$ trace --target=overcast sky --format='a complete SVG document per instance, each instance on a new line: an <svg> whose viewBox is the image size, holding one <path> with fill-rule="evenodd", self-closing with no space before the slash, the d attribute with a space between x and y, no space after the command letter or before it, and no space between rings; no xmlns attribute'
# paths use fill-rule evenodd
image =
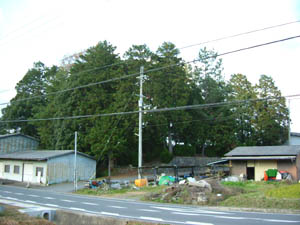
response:
<svg viewBox="0 0 300 225"><path fill-rule="evenodd" d="M117 52L121 55L133 44L147 44L153 52L165 41L173 42L178 48L230 35L294 21L300 20L300 0L184 0L125 0L87 0L83 1L45 0L0 0L0 103L9 101L15 94L14 88L17 82L21 80L28 69L32 67L34 62L41 61L48 66L54 64L59 65L61 60L64 56L89 48L100 41L106 40L117 47ZM300 94L300 70L299 66L300 52L300 38L226 56L223 57L223 65L226 78L235 73L241 73L247 76L252 83L256 83L260 75L264 74L272 76L283 95ZM278 28L212 43L206 45L209 49L213 49L220 53L293 36L300 35L300 22ZM291 101L292 132L300 132L300 97ZM186 60L195 59L200 48L205 46L198 46L181 50L182 57Z"/></svg>

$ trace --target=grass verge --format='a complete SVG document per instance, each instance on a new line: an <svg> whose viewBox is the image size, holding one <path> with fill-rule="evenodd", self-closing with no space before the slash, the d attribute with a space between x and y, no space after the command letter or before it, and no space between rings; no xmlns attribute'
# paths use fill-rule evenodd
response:
<svg viewBox="0 0 300 225"><path fill-rule="evenodd" d="M243 208L262 208L285 209L289 209L300 210L300 184L294 184L290 185L284 182L255 182L247 181L245 182L236 182L235 185L232 181L231 183L225 182L222 183L224 186L231 187L237 186L243 188L245 192L238 195L232 196L219 203L220 206L245 207Z"/></svg>
<svg viewBox="0 0 300 225"><path fill-rule="evenodd" d="M98 188L92 189L83 189L79 190L76 192L77 194L92 195L101 196L114 197L129 198L138 199L142 199L144 195L150 192L158 192L165 188L164 186L145 186L147 187L142 187L138 189L135 189L131 187L128 187L120 189L121 190L115 189Z"/></svg>
<svg viewBox="0 0 300 225"><path fill-rule="evenodd" d="M0 213L0 224L3 225L53 225L55 224L51 222L44 219L39 218L31 217L25 214L18 212L18 208L13 206L5 205L0 204L0 206L6 207L4 211Z"/></svg>

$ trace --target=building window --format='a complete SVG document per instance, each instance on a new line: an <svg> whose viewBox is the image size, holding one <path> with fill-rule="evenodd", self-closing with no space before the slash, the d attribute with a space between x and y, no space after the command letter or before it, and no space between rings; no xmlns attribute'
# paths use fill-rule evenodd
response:
<svg viewBox="0 0 300 225"><path fill-rule="evenodd" d="M36 167L36 176L38 176L39 171L41 175L42 178L43 176L43 167Z"/></svg>
<svg viewBox="0 0 300 225"><path fill-rule="evenodd" d="M19 174L20 168L20 166L16 165L14 167L14 174Z"/></svg>
<svg viewBox="0 0 300 225"><path fill-rule="evenodd" d="M4 171L5 173L9 173L10 171L10 165L5 165Z"/></svg>

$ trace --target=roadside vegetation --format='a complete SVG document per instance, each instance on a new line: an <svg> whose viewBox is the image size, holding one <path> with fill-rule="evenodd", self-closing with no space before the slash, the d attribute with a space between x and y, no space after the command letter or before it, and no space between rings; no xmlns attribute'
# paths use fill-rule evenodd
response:
<svg viewBox="0 0 300 225"><path fill-rule="evenodd" d="M131 187L124 188L119 190L108 190L104 188L90 189L83 189L76 192L79 194L85 194L111 197L126 198L132 198L140 200L151 201L166 203L191 204L214 206L239 207L242 208L255 208L278 209L287 209L300 210L300 184L292 184L285 182L264 181L260 182L249 181L239 182L220 182L216 180L210 180L209 182L212 188L212 192L206 194L206 200L201 202L195 202L193 196L197 195L197 189L188 185L158 186L154 186L142 187L137 190ZM168 193L174 193L169 196Z"/></svg>
<svg viewBox="0 0 300 225"><path fill-rule="evenodd" d="M248 181L244 182L222 182L222 185L229 187L237 187L242 189L243 193L229 197L223 201L218 204L224 206L242 207L249 208L265 208L288 209L295 209L300 210L300 184L291 184L284 182L255 182Z"/></svg>
<svg viewBox="0 0 300 225"><path fill-rule="evenodd" d="M100 196L104 197L105 196L110 197L127 198L131 198L135 199L142 200L143 196L148 193L153 193L160 192L166 187L164 186L150 186L138 188L134 188L130 186L117 190L119 189L110 189L103 187L104 188L86 189L82 189L77 191L76 193L79 194L83 194Z"/></svg>
<svg viewBox="0 0 300 225"><path fill-rule="evenodd" d="M3 225L54 225L55 223L48 221L44 219L40 218L31 217L25 214L18 212L18 208L13 206L5 205L0 204L0 206L6 207L4 211L0 213L0 224Z"/></svg>

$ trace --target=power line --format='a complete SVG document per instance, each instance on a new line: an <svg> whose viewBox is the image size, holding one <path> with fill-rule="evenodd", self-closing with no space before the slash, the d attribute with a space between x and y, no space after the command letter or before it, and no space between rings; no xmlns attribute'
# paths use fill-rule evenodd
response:
<svg viewBox="0 0 300 225"><path fill-rule="evenodd" d="M121 77L113 78L103 81L92 83L71 88L65 89L59 91L53 92L48 93L44 95L30 97L16 100L14 100L14 102L18 102L28 100L46 97L46 96L51 95L58 94L66 92L84 88L107 83L119 80L128 79L126 78L134 77L139 75L139 71L138 73L135 73L127 75ZM296 35L298 36L294 36L282 39L251 46L230 51L219 54L217 54L214 56L209 56L205 58L206 59L212 58L214 57L218 57L235 53L260 47L261 47L273 44L290 40L298 38L300 38L300 35ZM156 68L145 71L145 73L154 72L173 67L185 63L183 62L179 62L181 63L169 64L171 65ZM186 64L191 63L195 63L200 61L203 60L203 59L196 59L191 61L185 62ZM6 105L10 103L11 102L7 102L3 103L0 103L0 105Z"/></svg>
<svg viewBox="0 0 300 225"><path fill-rule="evenodd" d="M300 20L296 20L298 21L294 21L276 25L271 26L253 30L246 32L236 34L219 38L202 42L200 43L189 45L182 47L178 48L178 50L184 49L201 45L219 41L227 39L245 35L257 32L263 31L280 27L293 24L298 23L300 22ZM78 75L78 74L90 71L98 70L111 67L117 65L119 65L127 63L128 62L119 62L121 63L116 63L108 64L104 66L98 67L90 70L80 71L79 73L73 74L71 75Z"/></svg>
<svg viewBox="0 0 300 225"><path fill-rule="evenodd" d="M215 107L231 105L236 104L241 104L251 102L265 101L278 99L283 98L300 97L300 93L295 95L284 96L276 97L272 97L256 99L240 100L231 101L214 103L202 104L190 105L174 107L166 108L154 109L146 110L142 110L143 113L154 113L158 112L175 111L183 110L198 109L208 108ZM13 120L8 120L0 121L0 123L9 123L28 122L49 121L54 120L58 120L77 119L95 117L103 117L112 116L125 115L136 114L140 112L138 109L137 111L119 112L112 113L108 113L89 115L85 115L69 116L61 117L47 118L35 119Z"/></svg>
<svg viewBox="0 0 300 225"><path fill-rule="evenodd" d="M215 118L195 120L188 120L182 121L172 122L172 125L177 124L182 124L195 122L212 121L214 122L225 121L232 119L236 118L235 117L235 115L233 115L229 116L220 118ZM145 127L152 127L167 126L171 124L169 123L163 123L165 124L161 124L145 125Z"/></svg>
<svg viewBox="0 0 300 225"><path fill-rule="evenodd" d="M3 43L0 43L0 46L3 46L8 43L12 41L13 40L19 39L21 37L25 37L23 36L29 34L29 33L34 31L42 27L43 27L48 24L58 19L58 16L56 17L46 21L41 24L38 24L38 26L36 26L32 29L27 32L14 37L10 39L5 41L5 39L3 39Z"/></svg>
<svg viewBox="0 0 300 225"><path fill-rule="evenodd" d="M296 20L298 21L294 21L276 25L271 26L246 32L236 34L219 38L202 42L200 43L189 45L182 47L178 48L179 50L183 49L197 46L210 43L219 41L227 39L245 35L257 32L263 31L280 27L293 24L298 23L300 22L300 20ZM99 70L107 68L118 65L126 64L128 62L118 62L120 63L115 63L109 64L91 69L86 70L75 73L71 75L75 76L73 75L78 75L82 73L89 72L97 70ZM0 105L9 104L7 103L2 103ZM20 29L18 29L14 31L10 33L12 33L18 30ZM35 19L32 23L36 21ZM20 30L22 28L21 26Z"/></svg>
<svg viewBox="0 0 300 225"><path fill-rule="evenodd" d="M208 41L203 42L186 46L180 48L178 49L183 49L192 47L200 45L206 44L223 40L232 38L249 34L258 32L263 31L270 29L276 28L292 24L299 23L300 21L300 20L296 20L296 21L289 22L281 24L271 26L259 29L257 29L250 31L245 32L232 35L226 36L219 38Z"/></svg>
<svg viewBox="0 0 300 225"><path fill-rule="evenodd" d="M300 20L296 20L298 21L294 21L276 25L271 26L246 32L236 34L219 38L202 42L200 43L189 45L182 47L178 48L178 50L197 46L210 43L219 41L227 39L245 35L266 30L280 27L293 24L295 23L299 23L300 21ZM98 67L88 70L81 71L71 75L78 75L81 73L97 70L101 70L102 69L112 67L112 66L125 64L128 62L118 62L120 63L115 63L109 64L99 67Z"/></svg>
<svg viewBox="0 0 300 225"><path fill-rule="evenodd" d="M41 19L42 18L46 16L41 16L37 18L17 28L16 29L9 32L1 36L0 35L0 40L2 40L6 38L8 36L9 36L14 33L19 31L20 30L25 29L23 28L29 27L27 26L35 23Z"/></svg>

